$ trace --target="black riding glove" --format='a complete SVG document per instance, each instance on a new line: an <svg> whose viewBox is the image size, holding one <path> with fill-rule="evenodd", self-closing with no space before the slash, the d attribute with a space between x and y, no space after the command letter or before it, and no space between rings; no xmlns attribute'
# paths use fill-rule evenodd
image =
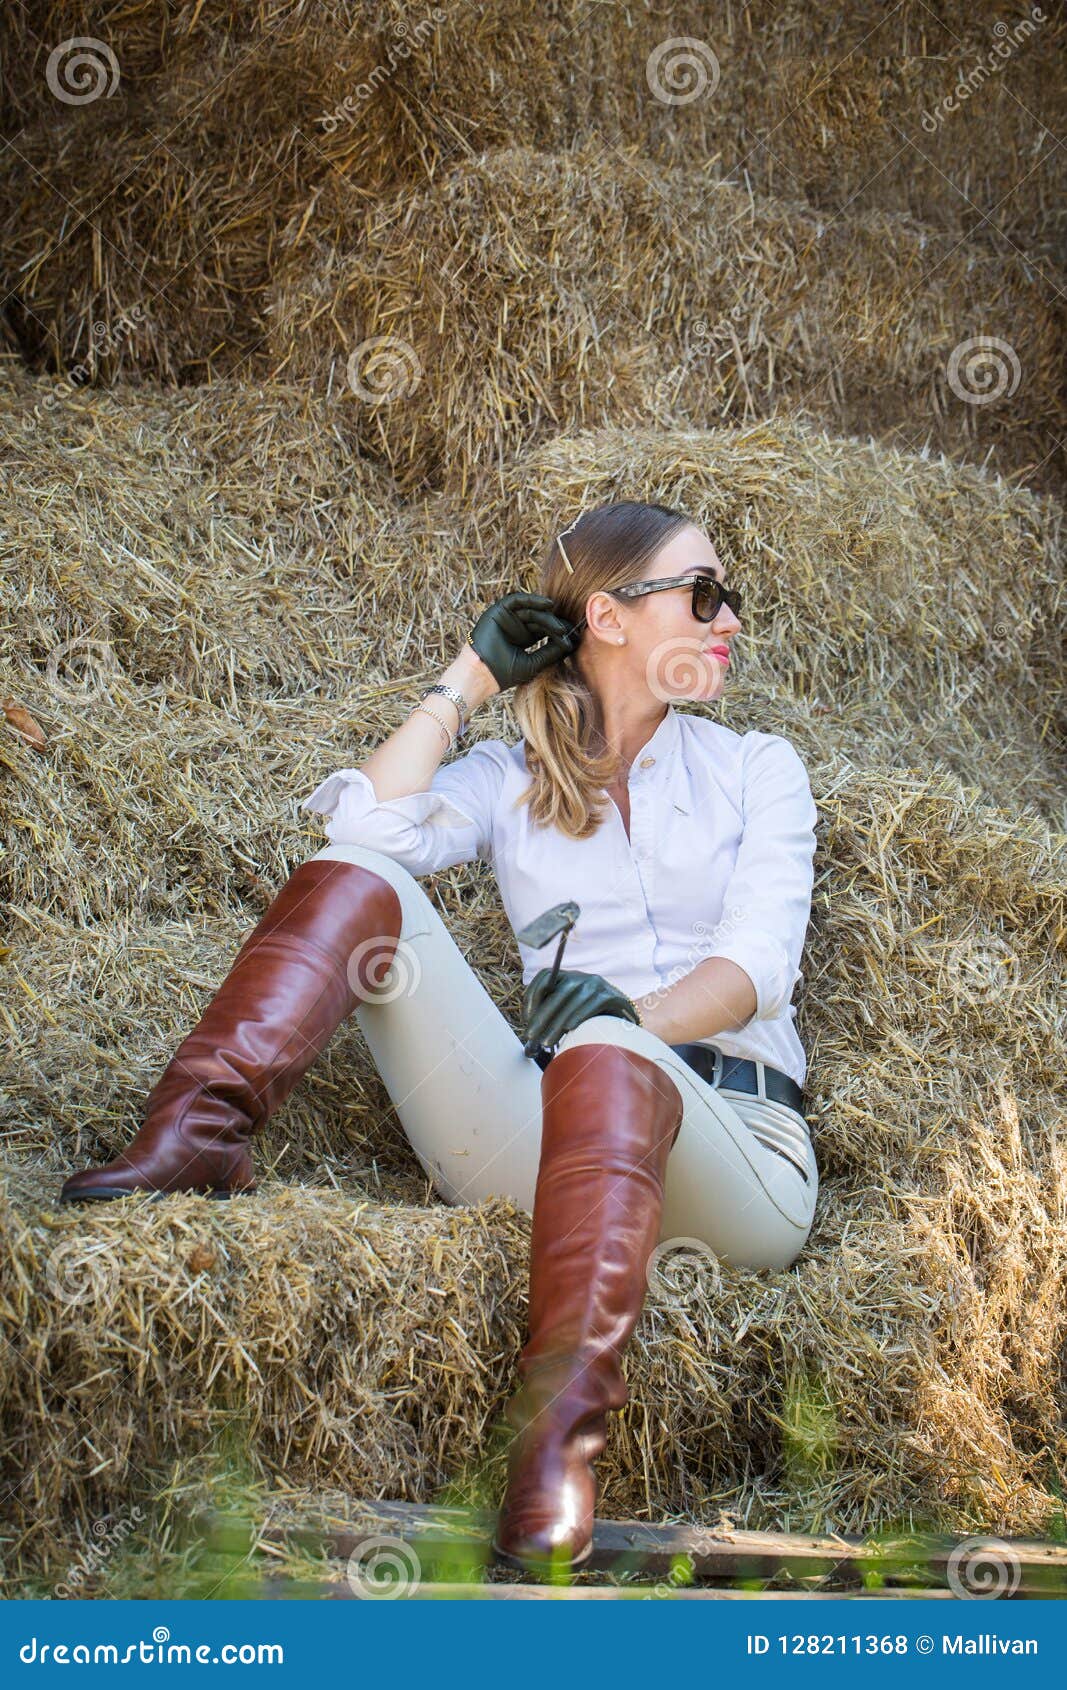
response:
<svg viewBox="0 0 1067 1690"><path fill-rule="evenodd" d="M538 972L529 983L524 993L523 1014L527 1042L535 1040L545 1047L552 1047L568 1032L593 1016L604 1014L616 1015L639 1025L634 1005L627 996L600 975L573 970L561 970L549 986L551 969L546 967Z"/></svg>
<svg viewBox="0 0 1067 1690"><path fill-rule="evenodd" d="M571 654L581 638L581 632L555 612L553 600L549 596L515 591L503 596L481 614L468 640L490 670L502 691L529 681L542 671ZM546 637L548 642L534 653L525 648Z"/></svg>

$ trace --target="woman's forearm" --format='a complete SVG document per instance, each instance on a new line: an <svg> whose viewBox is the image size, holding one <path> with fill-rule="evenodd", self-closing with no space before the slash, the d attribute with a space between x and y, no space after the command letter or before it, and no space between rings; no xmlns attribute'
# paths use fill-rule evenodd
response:
<svg viewBox="0 0 1067 1690"><path fill-rule="evenodd" d="M708 957L670 988L635 1000L644 1025L670 1045L714 1036L718 1033L737 1030L751 1019L757 1007L755 987L747 972L737 964L724 957Z"/></svg>
<svg viewBox="0 0 1067 1690"><path fill-rule="evenodd" d="M357 766L371 781L379 802L427 790L449 747L442 726L423 710L414 708L405 721L386 738L363 763ZM441 672L438 679L457 688L465 698L472 712L499 690L493 675L471 646L465 646L451 664ZM459 708L443 694L434 694L427 704L453 734L459 724Z"/></svg>

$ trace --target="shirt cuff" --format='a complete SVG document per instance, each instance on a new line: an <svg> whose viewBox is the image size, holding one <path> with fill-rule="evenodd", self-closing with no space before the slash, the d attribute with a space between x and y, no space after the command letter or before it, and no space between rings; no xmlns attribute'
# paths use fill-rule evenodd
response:
<svg viewBox="0 0 1067 1690"><path fill-rule="evenodd" d="M347 793L350 808L346 813L346 821L354 821L381 809L392 811L417 824L429 821L435 826L450 827L471 827L475 819L461 810L440 792L429 790L387 800L379 800L370 779L362 770L346 769L331 774L301 803L300 808L331 816L335 814Z"/></svg>
<svg viewBox="0 0 1067 1690"><path fill-rule="evenodd" d="M751 932L738 936L710 953L734 962L748 974L756 993L756 1009L750 1021L774 1018L778 1016L789 1000L795 980L786 948L772 935L759 932Z"/></svg>

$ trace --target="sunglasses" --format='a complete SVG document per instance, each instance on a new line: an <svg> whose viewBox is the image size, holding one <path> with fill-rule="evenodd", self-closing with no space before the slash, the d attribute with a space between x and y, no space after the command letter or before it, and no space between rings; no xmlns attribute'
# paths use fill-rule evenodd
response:
<svg viewBox="0 0 1067 1690"><path fill-rule="evenodd" d="M605 589L614 595L625 599L634 599L651 593L685 586L692 589L692 613L700 622L711 623L725 602L736 616L740 617L742 597L741 588L728 588L713 575L689 573L680 577L632 583L617 589ZM574 626L579 629L585 626L586 620L584 616Z"/></svg>

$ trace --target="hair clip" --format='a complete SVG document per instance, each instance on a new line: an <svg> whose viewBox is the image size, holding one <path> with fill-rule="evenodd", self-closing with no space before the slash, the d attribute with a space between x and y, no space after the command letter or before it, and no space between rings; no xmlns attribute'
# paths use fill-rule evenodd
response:
<svg viewBox="0 0 1067 1690"><path fill-rule="evenodd" d="M564 561L569 572L573 573L573 567L562 544L563 535L570 533L577 525L585 513L582 511L574 521L557 536L557 543Z"/></svg>

